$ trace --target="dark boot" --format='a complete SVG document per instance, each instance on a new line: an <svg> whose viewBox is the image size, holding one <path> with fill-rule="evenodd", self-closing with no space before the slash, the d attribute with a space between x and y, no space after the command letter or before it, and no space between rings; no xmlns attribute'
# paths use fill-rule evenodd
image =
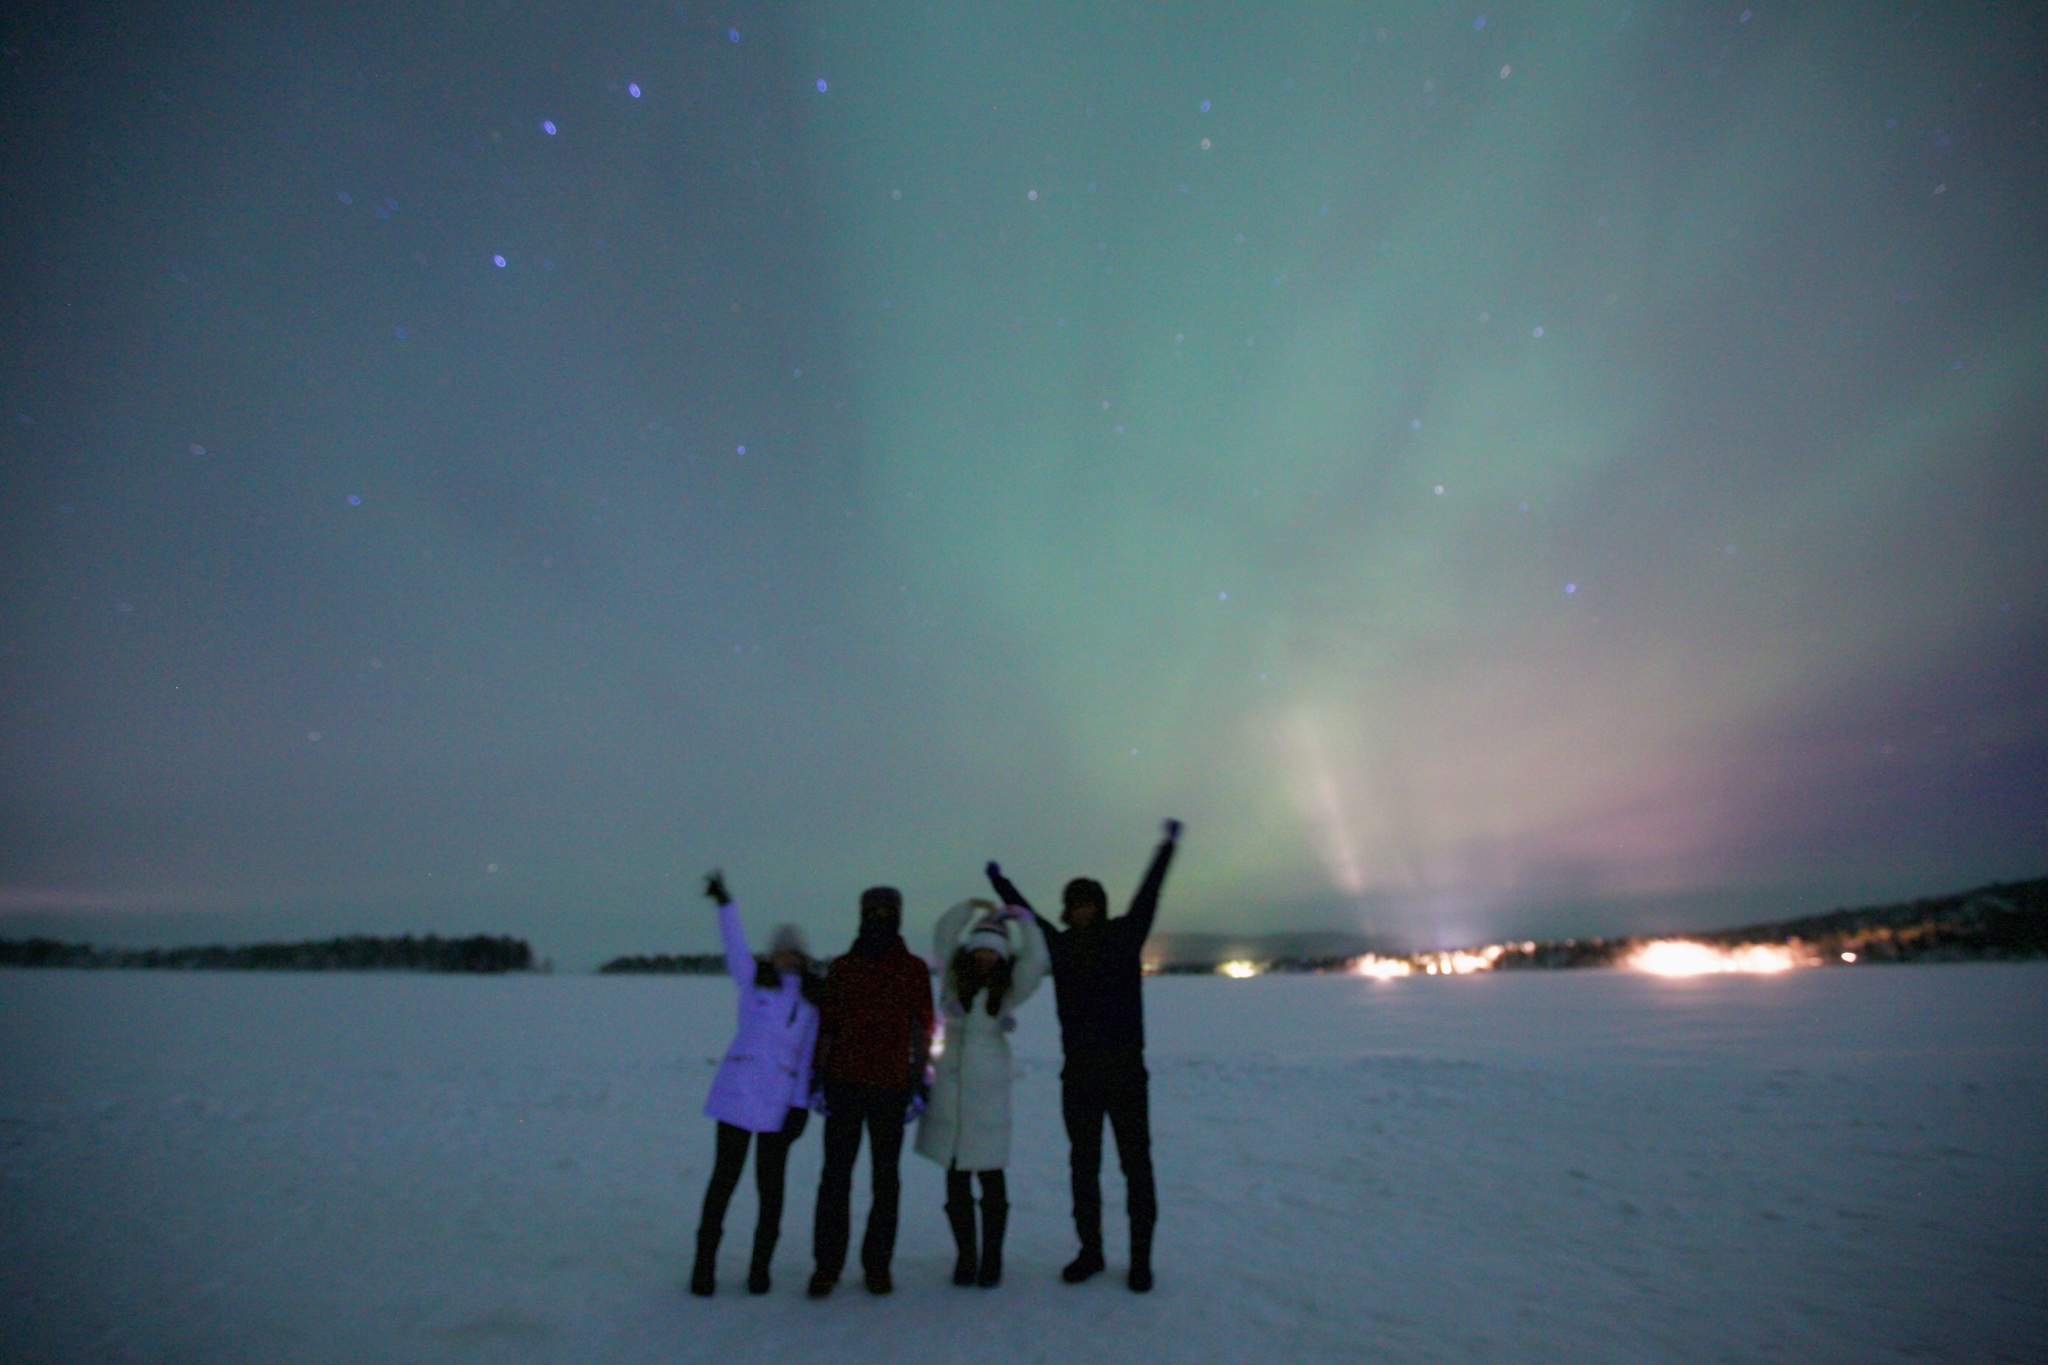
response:
<svg viewBox="0 0 2048 1365"><path fill-rule="evenodd" d="M1152 1229L1149 1225L1143 1226L1134 1223L1131 1230L1131 1259L1128 1281L1129 1288L1135 1293L1149 1293L1154 1286L1151 1261Z"/></svg>
<svg viewBox="0 0 2048 1365"><path fill-rule="evenodd" d="M1083 1283L1106 1268L1102 1247L1101 1208L1097 1205L1091 1208L1076 1207L1074 1215L1075 1226L1081 1245L1080 1254L1062 1270L1062 1279L1069 1284Z"/></svg>
<svg viewBox="0 0 2048 1365"><path fill-rule="evenodd" d="M981 1287L994 1287L1001 1282L1003 1258L1003 1244L1006 1231L1008 1207L1007 1202L993 1202L985 1194L981 1202L982 1230L978 1277L975 1282Z"/></svg>
<svg viewBox="0 0 2048 1365"><path fill-rule="evenodd" d="M712 1296L715 1291L715 1271L717 1252L723 1234L719 1231L700 1231L697 1240L696 1256L689 1285L690 1293L700 1296Z"/></svg>
<svg viewBox="0 0 2048 1365"><path fill-rule="evenodd" d="M976 1222L972 1198L948 1199L945 1209L956 1244L957 1256L951 1282L957 1286L971 1286L976 1284L979 1270L976 1241Z"/></svg>
<svg viewBox="0 0 2048 1365"><path fill-rule="evenodd" d="M755 1233L747 1285L748 1291L753 1294L764 1294L770 1291L772 1284L770 1272L774 1253L779 1240L779 1229L760 1226Z"/></svg>

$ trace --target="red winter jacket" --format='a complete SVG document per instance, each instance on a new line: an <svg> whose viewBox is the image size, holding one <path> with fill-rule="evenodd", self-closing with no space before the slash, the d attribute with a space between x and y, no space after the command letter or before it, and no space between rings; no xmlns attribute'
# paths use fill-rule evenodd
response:
<svg viewBox="0 0 2048 1365"><path fill-rule="evenodd" d="M828 968L821 994L819 1030L821 1038L831 1038L824 1066L824 1079L908 1092L911 1087L913 1065L930 1034L933 1020L932 985L926 962L909 952L899 936L876 953L852 951L834 960Z"/></svg>

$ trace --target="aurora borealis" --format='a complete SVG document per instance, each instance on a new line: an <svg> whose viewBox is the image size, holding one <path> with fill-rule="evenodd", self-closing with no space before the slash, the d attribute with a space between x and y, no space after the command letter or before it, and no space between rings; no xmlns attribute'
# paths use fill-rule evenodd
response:
<svg viewBox="0 0 2048 1365"><path fill-rule="evenodd" d="M2048 856L2048 152L2038 74L2048 23L2025 7L1675 5L540 5L339 7L46 10L5 30L0 598L0 909L10 925L107 940L417 928L518 931L567 961L711 938L687 903L698 871L722 863L744 902L838 942L860 885L896 881L926 924L996 855L1034 892L1080 871L1127 889L1161 815L1189 822L1165 916L1196 929L1348 928L1439 947L1496 935L1708 925L2040 873Z"/></svg>

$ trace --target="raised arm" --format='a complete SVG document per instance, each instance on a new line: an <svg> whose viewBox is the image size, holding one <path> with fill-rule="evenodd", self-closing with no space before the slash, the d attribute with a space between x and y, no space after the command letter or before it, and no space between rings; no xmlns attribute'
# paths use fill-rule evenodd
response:
<svg viewBox="0 0 2048 1365"><path fill-rule="evenodd" d="M942 975L970 922L987 903L968 899L952 907L939 920L934 931L933 941L934 961Z"/></svg>
<svg viewBox="0 0 2048 1365"><path fill-rule="evenodd" d="M1055 939L1061 932L1056 925L1049 922L1035 910L1011 881L1004 874L996 861L992 860L986 864L985 871L996 893L1006 907L1015 907L1028 913L1044 934Z"/></svg>
<svg viewBox="0 0 2048 1365"><path fill-rule="evenodd" d="M1165 836L1157 847L1150 864L1124 918L1130 926L1128 930L1140 943L1149 934L1167 871L1176 849L1182 826L1178 820L1169 819L1164 822Z"/></svg>
<svg viewBox="0 0 2048 1365"><path fill-rule="evenodd" d="M971 918L985 902L969 900L954 906L943 915L934 930L933 957L940 983L939 1006L941 1013L950 1018L958 1015L963 1008L956 995L949 965Z"/></svg>
<svg viewBox="0 0 2048 1365"><path fill-rule="evenodd" d="M1017 914L1015 934L1020 941L1013 964L1010 998L1014 1005L1021 1005L1040 984L1049 967L1049 954L1046 940L1035 918Z"/></svg>
<svg viewBox="0 0 2048 1365"><path fill-rule="evenodd" d="M752 984L755 976L755 965L748 947L735 903L729 895L720 871L707 875L703 894L716 903L723 951L728 971L737 986L744 989Z"/></svg>

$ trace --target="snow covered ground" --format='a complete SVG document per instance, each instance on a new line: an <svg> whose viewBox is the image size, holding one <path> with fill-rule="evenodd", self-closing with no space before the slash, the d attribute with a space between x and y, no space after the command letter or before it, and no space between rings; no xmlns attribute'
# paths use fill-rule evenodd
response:
<svg viewBox="0 0 2048 1365"><path fill-rule="evenodd" d="M730 985L719 979L0 972L0 1354L13 1361L1188 1361L2037 1361L2048 1326L2048 964L1852 969L1674 981L1596 971L1369 982L1334 978L1158 978L1147 985L1161 1201L1158 1291L1135 1297L1121 1285L1120 1178L1109 1175L1112 1273L1077 1289L1055 1278L1070 1249L1050 991L1024 1011L1009 1280L994 1292L952 1288L939 1172L908 1153L896 1295L878 1301L851 1280L822 1304L802 1297L819 1148L815 1125L796 1150L775 1293L752 1299L738 1285L753 1212L750 1180L735 1199L719 1296L699 1301L682 1289L712 1134L698 1107L731 1022Z"/></svg>

